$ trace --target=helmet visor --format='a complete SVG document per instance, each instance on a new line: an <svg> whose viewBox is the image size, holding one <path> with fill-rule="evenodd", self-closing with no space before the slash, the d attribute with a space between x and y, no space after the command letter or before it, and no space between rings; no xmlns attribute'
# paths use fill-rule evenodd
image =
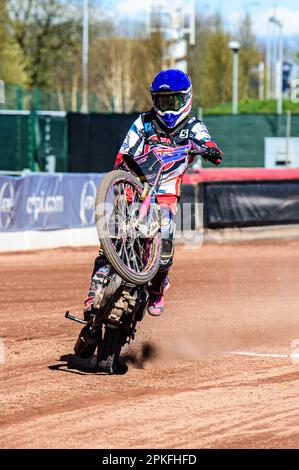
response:
<svg viewBox="0 0 299 470"><path fill-rule="evenodd" d="M180 93L171 94L167 94L163 93L165 94L153 94L153 98L154 104L159 110L163 112L168 110L177 111L184 106L187 102L190 96L189 93L184 94Z"/></svg>

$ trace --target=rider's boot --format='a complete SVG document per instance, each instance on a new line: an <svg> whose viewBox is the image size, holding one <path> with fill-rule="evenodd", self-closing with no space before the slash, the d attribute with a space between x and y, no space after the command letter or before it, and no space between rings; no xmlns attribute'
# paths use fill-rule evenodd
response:
<svg viewBox="0 0 299 470"><path fill-rule="evenodd" d="M170 286L170 282L168 276L163 280L163 282L160 287L155 289L156 286L150 286L149 290L148 313L153 316L159 316L163 313L164 307L165 302L164 301L165 292L167 291Z"/></svg>

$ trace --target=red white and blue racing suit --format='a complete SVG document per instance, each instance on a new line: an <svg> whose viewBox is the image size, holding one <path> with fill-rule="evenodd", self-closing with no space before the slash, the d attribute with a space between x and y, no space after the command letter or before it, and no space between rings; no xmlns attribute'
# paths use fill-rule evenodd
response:
<svg viewBox="0 0 299 470"><path fill-rule="evenodd" d="M159 144L174 147L186 147L196 153L205 155L206 148L218 148L212 140L204 123L195 117L189 116L179 125L170 131L162 127L161 123L157 121L154 110L140 114L129 130L120 149L115 162L115 168L125 169L123 155L128 154L134 157L147 153L153 145ZM171 164L163 173L162 182L159 188L157 199L161 209L162 228L162 248L161 265L149 288L150 294L158 295L162 293L168 281L168 273L173 261L173 243L175 226L174 221L178 200L180 196L182 178L187 169L189 164L193 161L194 157L186 155L186 159ZM109 269L105 258L102 254L96 258L89 292L85 304L85 311L91 310L95 293L99 285L105 278ZM218 164L221 160L220 153L216 159L206 157L213 163Z"/></svg>

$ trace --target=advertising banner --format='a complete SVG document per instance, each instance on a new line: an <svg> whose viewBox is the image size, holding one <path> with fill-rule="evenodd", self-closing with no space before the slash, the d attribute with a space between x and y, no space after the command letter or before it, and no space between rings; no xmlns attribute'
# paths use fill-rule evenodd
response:
<svg viewBox="0 0 299 470"><path fill-rule="evenodd" d="M31 174L21 177L0 176L0 231L48 230L86 227L94 225L94 201L97 188L103 174Z"/></svg>
<svg viewBox="0 0 299 470"><path fill-rule="evenodd" d="M30 174L20 177L0 176L0 232L11 232L33 230L48 230L90 227L94 226L94 202L97 188L104 174L89 173L61 174ZM212 182L197 183L201 189L199 202L203 203L204 218L203 225L210 228L236 227L262 225L291 224L299 223L299 180L258 181L242 181ZM196 184L183 184L180 204L181 214L184 218L184 226L188 225L193 231L195 227L195 218L194 205ZM184 209L181 204L188 202L193 206L190 213Z"/></svg>

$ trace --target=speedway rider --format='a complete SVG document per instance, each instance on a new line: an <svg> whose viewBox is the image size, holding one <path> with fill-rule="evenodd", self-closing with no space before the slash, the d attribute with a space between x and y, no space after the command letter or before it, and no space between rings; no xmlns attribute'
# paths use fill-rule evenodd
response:
<svg viewBox="0 0 299 470"><path fill-rule="evenodd" d="M151 146L159 144L175 147L190 145L192 150L216 165L221 163L223 154L211 138L206 127L203 122L190 115L192 100L192 86L189 76L179 70L172 69L159 72L154 79L150 90L153 102L153 106L150 111L140 114L129 130L116 158L115 168L127 169L123 159L123 154L128 154L134 157L147 153ZM164 292L170 285L168 276L170 268L173 262L174 249L173 245L174 231L174 217L180 195L182 177L187 168L188 164L181 164L174 170L170 168L169 175L165 172L157 197L161 210L163 235L162 240L162 254L160 268L148 287L149 294L148 311L152 316L158 316L162 313L164 306ZM85 302L84 314L87 320L92 310L92 302L99 284L104 281L109 269L104 255L100 251L100 256L96 258L89 292ZM194 158L190 157L188 163Z"/></svg>

